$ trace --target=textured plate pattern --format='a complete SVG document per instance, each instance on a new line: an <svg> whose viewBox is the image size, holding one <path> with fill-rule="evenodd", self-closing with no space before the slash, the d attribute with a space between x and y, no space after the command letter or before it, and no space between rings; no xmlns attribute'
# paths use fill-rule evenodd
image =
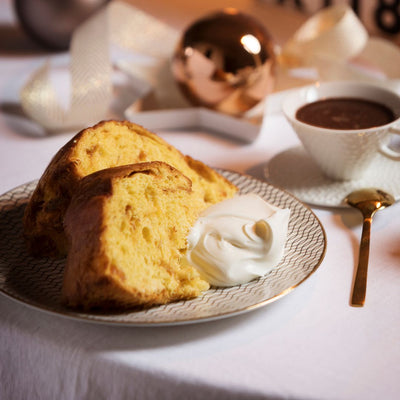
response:
<svg viewBox="0 0 400 400"><path fill-rule="evenodd" d="M368 187L374 187L382 189L392 194L396 200L400 200L400 173L399 162L390 159L379 154L370 166L363 178L357 180L341 181L336 181L326 177L306 152L302 146L283 151L270 160L265 169L264 174L267 181L273 184L284 188L301 200L311 205L331 207L348 207L343 201L346 196L351 192L357 189Z"/></svg>
<svg viewBox="0 0 400 400"><path fill-rule="evenodd" d="M213 288L194 300L178 302L141 311L108 314L94 313L79 313L64 307L60 300L63 268L65 260L35 259L27 253L22 236L22 218L25 206L36 184L33 182L16 188L0 197L0 286L0 291L4 294L26 304L45 311L72 318L101 323L137 326L151 326L189 323L217 319L245 312L269 303L287 293L307 278L321 263L325 253L326 243L324 231L319 221L312 211L289 194L259 180L230 171L219 171L240 188L242 193L256 192L267 201L281 208L290 208L291 212L289 224L289 230L284 257L279 265L265 276L250 283L229 288Z"/></svg>

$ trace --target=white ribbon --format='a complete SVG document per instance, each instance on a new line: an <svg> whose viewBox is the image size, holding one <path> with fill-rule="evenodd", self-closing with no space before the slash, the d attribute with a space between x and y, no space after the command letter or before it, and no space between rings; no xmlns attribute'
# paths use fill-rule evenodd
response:
<svg viewBox="0 0 400 400"><path fill-rule="evenodd" d="M370 38L364 26L350 7L346 5L338 5L323 9L308 20L297 30L293 36L283 47L280 54L280 64L286 75L291 69L300 67L316 69L319 80L357 80L380 81L384 79L400 79L400 49L395 45L387 40L379 38Z"/></svg>
<svg viewBox="0 0 400 400"><path fill-rule="evenodd" d="M77 129L86 127L106 117L113 96L112 79L112 64L110 54L110 48L112 44L131 51L162 59L170 56L178 37L177 32L153 17L127 4L120 2L111 2L106 8L97 13L82 24L73 34L70 47L71 97L68 110L61 105L50 77L50 66L48 62L33 74L21 91L21 104L25 113L49 131L56 131L70 129ZM148 68L138 65L131 71L146 78L145 72Z"/></svg>

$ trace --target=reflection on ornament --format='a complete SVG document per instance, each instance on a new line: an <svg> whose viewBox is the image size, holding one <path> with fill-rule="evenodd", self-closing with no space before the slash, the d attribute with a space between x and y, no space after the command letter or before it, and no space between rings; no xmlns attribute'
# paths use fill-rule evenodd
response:
<svg viewBox="0 0 400 400"><path fill-rule="evenodd" d="M40 44L52 49L60 50L64 50L68 49L71 36L75 28L102 6L110 1L108 0L73 0L69 1L63 0L15 0L15 9L20 23L22 27L31 38Z"/></svg>
<svg viewBox="0 0 400 400"><path fill-rule="evenodd" d="M274 84L276 62L273 42L270 36L261 23L253 17L233 9L226 9L209 15L194 22L183 34L176 49L172 62L172 69L174 77L182 91L189 101L196 106L202 106L233 115L240 116L258 104L272 91Z"/></svg>

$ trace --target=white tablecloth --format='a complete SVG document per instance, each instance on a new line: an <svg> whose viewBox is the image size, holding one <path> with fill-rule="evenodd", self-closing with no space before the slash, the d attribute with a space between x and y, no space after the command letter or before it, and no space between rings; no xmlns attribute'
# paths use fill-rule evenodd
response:
<svg viewBox="0 0 400 400"><path fill-rule="evenodd" d="M399 216L400 205L396 205L378 214L373 223L367 300L364 308L351 308L349 302L353 272L357 260L361 225L360 215L351 210L314 208L326 231L328 244L325 259L317 271L293 292L268 306L246 314L217 321L190 325L150 328L115 327L76 321L48 314L0 295L0 399L26 399L219 399L328 399L353 400L398 399L400 395L400 230ZM72 136L74 132L40 138L20 114L18 106L18 91L27 76L44 58L40 53L24 54L0 49L0 194L39 177L55 152ZM212 165L261 176L262 166L278 153L299 143L281 114L268 117L257 140L247 145L201 131L191 132L159 132L162 136L185 153ZM2 1L0 15L10 17L9 2Z"/></svg>

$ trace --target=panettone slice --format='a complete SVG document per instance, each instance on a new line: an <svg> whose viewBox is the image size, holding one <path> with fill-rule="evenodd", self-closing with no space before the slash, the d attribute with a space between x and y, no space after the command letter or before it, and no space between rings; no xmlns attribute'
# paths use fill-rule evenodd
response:
<svg viewBox="0 0 400 400"><path fill-rule="evenodd" d="M191 227L204 207L204 202L193 193L191 181L178 170L162 162L148 162L101 170L82 179L72 199L65 216L65 229L70 241L70 248L67 258L62 290L63 298L67 305L87 309L99 308L103 309L151 306L195 297L209 288L209 284L201 278L195 268L180 262L187 247L186 239Z"/></svg>
<svg viewBox="0 0 400 400"><path fill-rule="evenodd" d="M58 151L46 169L28 203L24 218L24 235L31 253L38 256L54 256L65 255L68 250L68 244L63 227L64 214L82 178L96 171L117 166L143 162L158 161L163 161L176 168L191 180L193 192L207 206L233 196L237 188L211 168L201 162L184 155L157 135L136 124L125 121L104 121L92 127L83 130L74 137Z"/></svg>

